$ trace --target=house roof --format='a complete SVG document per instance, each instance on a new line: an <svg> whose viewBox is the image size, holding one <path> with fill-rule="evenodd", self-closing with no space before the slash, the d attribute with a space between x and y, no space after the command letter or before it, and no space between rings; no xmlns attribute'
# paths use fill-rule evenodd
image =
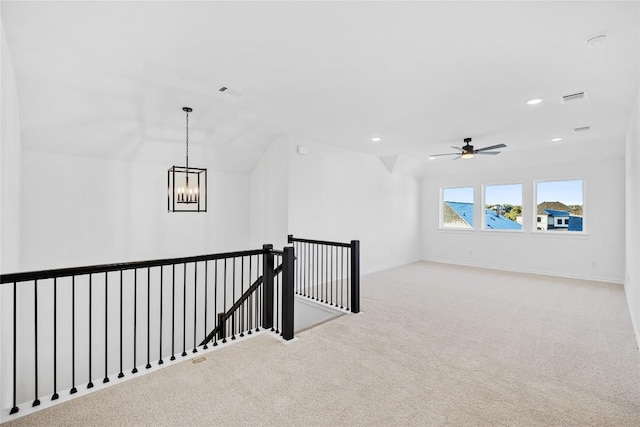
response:
<svg viewBox="0 0 640 427"><path fill-rule="evenodd" d="M487 229L516 230L522 230L522 225L502 215L497 214L496 212L485 208L485 223Z"/></svg>
<svg viewBox="0 0 640 427"><path fill-rule="evenodd" d="M544 210L564 211L569 212L570 208L566 205L558 201L551 202L547 201L537 204L537 214L540 215L549 214Z"/></svg>
<svg viewBox="0 0 640 427"><path fill-rule="evenodd" d="M444 220L445 223L453 224L458 223L462 225L465 223L470 227L473 227L473 203L454 202L450 201L445 201ZM451 209L447 209L448 206Z"/></svg>
<svg viewBox="0 0 640 427"><path fill-rule="evenodd" d="M453 223L463 221L467 223L471 227L473 227L473 203L469 203L445 201L445 222ZM489 209L485 209L485 222L487 229L516 230L522 230L522 225L503 216ZM453 219L451 211L458 217Z"/></svg>
<svg viewBox="0 0 640 427"><path fill-rule="evenodd" d="M565 211L549 209L543 209L544 212L549 215L555 217L569 217L569 210Z"/></svg>

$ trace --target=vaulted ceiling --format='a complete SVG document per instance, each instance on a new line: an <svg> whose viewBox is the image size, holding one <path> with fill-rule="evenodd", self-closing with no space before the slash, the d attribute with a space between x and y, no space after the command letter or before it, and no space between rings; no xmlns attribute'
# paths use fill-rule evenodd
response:
<svg viewBox="0 0 640 427"><path fill-rule="evenodd" d="M17 79L23 148L29 150L120 160L173 164L184 151L184 105L195 109L190 118L190 140L195 156L206 153L210 168L247 174L273 139L283 135L313 140L381 156L400 156L424 161L430 153L446 152L471 136L477 146L505 143L509 146L499 158L506 162L520 153L543 154L560 144L575 151L612 150L622 156L622 141L638 89L640 12L638 2L394 2L186 2L182 1L100 2L1 2L2 22L9 49ZM587 99L563 104L562 96L586 90ZM587 38L607 33L606 43L597 47L586 46ZM524 101L542 97L543 103L531 107ZM575 132L573 128L591 126L589 132ZM561 144L549 141L552 137L563 137ZM378 144L370 141L375 135L382 139Z"/></svg>

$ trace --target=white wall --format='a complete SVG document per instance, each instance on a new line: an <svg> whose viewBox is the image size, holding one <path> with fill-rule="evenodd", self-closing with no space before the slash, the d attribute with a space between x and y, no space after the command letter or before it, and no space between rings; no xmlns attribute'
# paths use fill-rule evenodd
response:
<svg viewBox="0 0 640 427"><path fill-rule="evenodd" d="M4 273L18 270L20 266L20 211L21 173L21 156L20 123L19 119L17 89L13 67L4 32L4 28L0 28L1 39L0 52L0 237L0 272ZM10 312L8 309L13 302L7 285L0 285L0 324L5 325L11 324ZM9 346L3 344L0 349L0 372L6 372L12 362L12 358ZM3 386L0 390L0 402L5 402L10 396L6 395L6 391ZM6 338L2 337L2 344Z"/></svg>
<svg viewBox="0 0 640 427"><path fill-rule="evenodd" d="M478 266L500 269L608 281L622 283L624 275L624 160L622 156L622 144L614 141L603 145L609 147L596 160L588 152L599 145L588 146L584 156L573 153L571 144L558 148L555 154L542 162L529 159L526 153L521 154L521 164L512 164L505 155L489 159L457 160L455 164L446 160L432 167L432 171L423 178L422 185L423 224L422 241L422 256L425 260ZM523 183L523 210L526 214L523 232L439 230L439 193L441 187L474 186L475 205L481 205L482 184L508 184ZM585 219L586 234L549 234L535 231L533 227L535 203L533 194L534 180L558 180L582 178L584 187ZM480 209L476 209L474 224L480 224Z"/></svg>
<svg viewBox="0 0 640 427"><path fill-rule="evenodd" d="M19 209L21 186L21 158L20 125L16 82L10 54L6 42L4 31L2 31L1 59L0 107L1 115L0 127L1 131L0 159L1 163L0 190L0 231L2 235L0 250L0 272L16 271L19 267L20 229L20 213Z"/></svg>
<svg viewBox="0 0 640 427"><path fill-rule="evenodd" d="M21 271L187 256L249 249L249 176L208 171L208 213L167 213L166 178L168 165L138 164L22 151L21 241ZM33 336L34 323L33 304L33 283L22 283L18 290L18 343L19 403L32 398ZM51 281L40 281L38 287L39 369L42 373L39 384L41 393L51 393L53 294ZM58 280L58 370L61 390L69 388L70 368L71 283L69 278ZM10 353L12 337L12 310L8 309L13 297L12 286L2 286L2 353L2 395L0 401L4 409L11 405L11 382L12 360ZM77 319L78 385L87 382L87 324L88 278L84 276L77 279ZM93 317L94 378L100 377L105 338L97 331L104 331L104 277L94 276ZM109 333L110 349L118 344L118 295L117 276L111 275L109 296ZM131 325L132 297L132 271L125 272L125 324ZM158 319L159 303L158 279L159 270L152 271L153 279L151 319ZM146 307L140 306L146 297L146 275L140 271L138 310L146 313ZM169 313L171 290L167 284L164 288L165 313ZM110 373L117 368L117 352L109 356ZM187 317L192 318L191 295L196 291L188 290ZM171 330L167 325L164 332L165 352L169 351L169 334ZM131 348L126 348L126 365L132 368ZM158 342L157 323L151 323L152 337ZM219 310L211 310L209 324L213 322L212 315L222 310L223 302L218 298ZM164 269L165 284L170 283L170 269ZM139 354L144 354L144 340L138 340ZM204 336L204 324L198 324L198 337ZM193 329L189 321L185 328L190 339ZM125 341L132 342L130 327L125 334ZM198 301L205 299L200 285ZM201 265L199 283L204 283ZM231 291L226 306L231 303ZM178 265L178 276L183 271ZM145 360L141 355L138 364ZM178 307L182 301L178 295Z"/></svg>
<svg viewBox="0 0 640 427"><path fill-rule="evenodd" d="M251 208L250 213L250 242L251 248L259 248L268 243L273 244L275 248L281 249L287 242L289 191L289 180L288 137L281 137L273 141L251 173L249 196Z"/></svg>
<svg viewBox="0 0 640 427"><path fill-rule="evenodd" d="M625 288L631 316L638 345L640 348L640 225L638 221L640 214L640 122L640 94L636 101L627 132L625 148L625 195L626 205L625 209L626 217L625 223L626 235L625 245L626 249L626 261Z"/></svg>
<svg viewBox="0 0 640 427"><path fill-rule="evenodd" d="M289 233L296 237L347 242L351 240L361 240L361 272L366 273L419 260L420 243L419 186L416 178L389 173L379 158L369 155L310 141L292 138L289 148L290 167ZM308 155L297 154L298 144L308 148Z"/></svg>
<svg viewBox="0 0 640 427"><path fill-rule="evenodd" d="M166 206L166 171L169 165L156 165L128 163L24 151L23 156L22 238L21 256L22 271L194 255L246 249L248 244L248 176L208 171L208 213L168 213Z"/></svg>

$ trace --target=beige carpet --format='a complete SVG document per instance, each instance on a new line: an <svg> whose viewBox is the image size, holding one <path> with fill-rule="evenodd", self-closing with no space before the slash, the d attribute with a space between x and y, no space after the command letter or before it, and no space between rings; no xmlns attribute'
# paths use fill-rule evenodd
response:
<svg viewBox="0 0 640 427"><path fill-rule="evenodd" d="M635 344L622 286L610 284L509 273L422 262L362 277L362 315L346 315L298 334L298 340L286 345L265 334L208 354L205 361L196 365L188 361L8 423L6 427L28 425L215 425L234 426L257 425L325 426L348 425L464 425L571 426L640 425L640 355Z"/></svg>

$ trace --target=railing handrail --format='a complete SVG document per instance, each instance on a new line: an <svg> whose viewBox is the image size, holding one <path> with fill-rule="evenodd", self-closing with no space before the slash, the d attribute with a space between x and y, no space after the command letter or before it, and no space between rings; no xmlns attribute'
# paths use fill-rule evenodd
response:
<svg viewBox="0 0 640 427"><path fill-rule="evenodd" d="M26 282L61 277L80 276L84 275L124 270L129 270L170 265L238 257L264 254L266 249L255 249L242 251L174 258L118 263L56 269L4 274L0 275L0 284Z"/></svg>
<svg viewBox="0 0 640 427"><path fill-rule="evenodd" d="M308 239L298 238L293 237L293 235L289 235L288 238L288 243L297 242L326 245L341 247L351 247L351 243L336 242L319 240Z"/></svg>

